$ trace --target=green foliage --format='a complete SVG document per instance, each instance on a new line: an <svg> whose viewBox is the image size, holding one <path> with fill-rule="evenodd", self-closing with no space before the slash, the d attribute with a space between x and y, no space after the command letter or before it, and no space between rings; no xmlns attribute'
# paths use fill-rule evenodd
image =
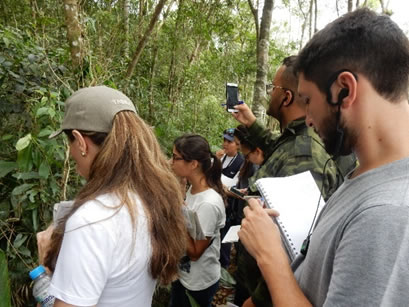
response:
<svg viewBox="0 0 409 307"><path fill-rule="evenodd" d="M200 306L196 301L190 294L186 289L185 292L189 300L189 302L191 306L192 307L200 307Z"/></svg>
<svg viewBox="0 0 409 307"><path fill-rule="evenodd" d="M64 199L72 199L83 182L74 172L74 167L69 161L65 138L48 139L49 134L60 126L65 98L80 87L103 84L122 90L134 101L139 113L153 128L165 153L170 154L174 139L184 133L197 133L206 137L214 151L222 145L222 130L239 124L221 106L225 101L225 82L235 82L239 84L241 99L251 104L256 68L256 37L253 17L246 0L218 1L174 1L166 18L162 15L145 48L130 80L123 80L131 57L148 23L157 1L147 1L145 10L140 15L139 8L140 1L130 1L128 36L124 34L122 1L86 0L80 1L85 57L83 65L75 70L71 68L69 47L67 43L62 3L47 0L35 1L14 0L5 4L0 0L0 131L0 250L4 251L7 257L13 306L28 306L32 302L28 271L37 265L36 232L45 229L52 219L52 204ZM270 76L285 55L293 52L295 44L284 45L270 42ZM124 42L128 37L130 55L126 55Z"/></svg>
<svg viewBox="0 0 409 307"><path fill-rule="evenodd" d="M8 271L7 262L5 254L1 249L0 251L0 307L10 307L11 305L11 298L10 285Z"/></svg>
<svg viewBox="0 0 409 307"><path fill-rule="evenodd" d="M64 181L64 174L69 172L69 164L65 163L66 155L66 145L60 141L47 139L50 134L58 126L62 116L62 105L69 92L62 82L63 72L67 70L61 63L65 58L65 50L57 48L49 52L42 48L28 30L24 31L13 28L1 28L0 33L0 102L0 115L3 119L0 126L2 146L0 152L0 247L7 255L14 306L27 306L30 297L28 271L37 265L37 250L35 233L45 228L50 222L52 215L52 205L65 195L72 198L79 183L78 177L69 182Z"/></svg>

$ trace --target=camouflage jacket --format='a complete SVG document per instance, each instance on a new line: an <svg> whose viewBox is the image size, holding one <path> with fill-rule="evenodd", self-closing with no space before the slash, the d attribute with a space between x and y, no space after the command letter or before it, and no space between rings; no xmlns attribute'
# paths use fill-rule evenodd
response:
<svg viewBox="0 0 409 307"><path fill-rule="evenodd" d="M321 140L312 128L307 127L303 117L292 122L286 127L281 135L277 136L267 129L257 120L249 129L250 135L254 144L263 150L265 159L259 170L249 180L249 187L252 192L256 191L255 181L260 178L267 177L279 177L288 176L310 170L319 188L324 184L323 189L323 197L326 201L343 181L343 176L335 163L327 153ZM236 275L236 279L247 291L253 302L257 306L272 306L270 295L266 284L263 279L256 262L247 252L243 246L239 243L237 247L237 261L238 269ZM324 165L328 161L324 175L323 172Z"/></svg>
<svg viewBox="0 0 409 307"><path fill-rule="evenodd" d="M292 122L286 127L281 135L277 137L270 130L265 128L258 120L249 128L253 143L263 150L265 159L264 162L254 176L249 179L249 187L252 192L256 191L255 181L260 178L269 177L281 177L288 176L310 170L319 188L324 184L323 191L323 196L326 201L343 181L343 176L337 168L337 166L325 150L323 143L313 129L306 126L304 117ZM323 174L324 164L328 161L324 176Z"/></svg>

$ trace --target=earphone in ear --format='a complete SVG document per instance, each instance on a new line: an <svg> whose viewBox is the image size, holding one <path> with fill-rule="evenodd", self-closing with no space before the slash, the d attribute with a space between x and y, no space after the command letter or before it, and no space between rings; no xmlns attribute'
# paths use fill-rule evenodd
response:
<svg viewBox="0 0 409 307"><path fill-rule="evenodd" d="M342 103L343 99L349 95L349 89L345 88L342 88L340 92L339 91L338 99L337 103L338 105Z"/></svg>

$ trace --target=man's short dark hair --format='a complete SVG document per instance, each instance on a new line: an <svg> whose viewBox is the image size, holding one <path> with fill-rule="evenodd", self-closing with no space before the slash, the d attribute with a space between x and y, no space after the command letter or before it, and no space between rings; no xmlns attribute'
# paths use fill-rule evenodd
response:
<svg viewBox="0 0 409 307"><path fill-rule="evenodd" d="M301 51L295 66L295 72L303 72L305 79L315 83L322 92L326 93L329 79L338 71L347 69L356 74L362 74L369 80L376 91L385 98L391 101L395 101L408 96L409 61L409 41L401 29L387 16L378 14L366 8L362 8L341 17L329 24L315 35Z"/></svg>
<svg viewBox="0 0 409 307"><path fill-rule="evenodd" d="M294 55L292 56L285 57L281 64L285 66L285 69L282 74L281 78L284 85L294 91L297 92L298 83L298 79L295 73L294 68L297 58L298 57Z"/></svg>

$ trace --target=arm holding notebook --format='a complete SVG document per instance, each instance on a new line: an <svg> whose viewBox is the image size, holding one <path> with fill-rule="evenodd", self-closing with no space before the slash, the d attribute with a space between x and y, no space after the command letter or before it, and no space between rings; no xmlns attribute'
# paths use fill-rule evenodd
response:
<svg viewBox="0 0 409 307"><path fill-rule="evenodd" d="M269 215L276 217L278 212L271 209L265 210L259 205L257 200L249 200L249 206L244 209L245 217L242 222L242 227L239 233L240 239L245 246L248 252L255 258L269 289L272 301L274 306L312 306L299 287L295 279L289 263L287 255L281 244L280 233L277 226L273 221Z"/></svg>

